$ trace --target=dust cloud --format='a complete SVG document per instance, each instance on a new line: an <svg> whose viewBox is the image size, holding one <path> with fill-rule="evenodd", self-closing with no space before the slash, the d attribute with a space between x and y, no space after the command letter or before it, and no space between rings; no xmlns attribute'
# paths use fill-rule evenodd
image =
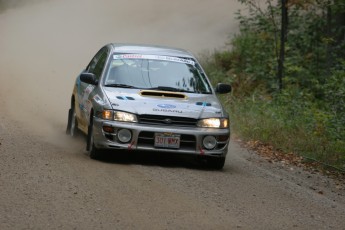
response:
<svg viewBox="0 0 345 230"><path fill-rule="evenodd" d="M197 54L206 50L214 50L222 47L231 35L237 31L237 23L234 19L234 13L242 6L235 0L176 0L172 1L150 0L59 0L42 1L32 0L33 4L25 3L22 7L10 8L0 13L0 91L1 119L6 117L32 133L44 137L49 141L56 142L64 132L66 125L70 97L75 77L85 66L97 50L106 43L115 42L124 42L165 45L187 49Z"/></svg>

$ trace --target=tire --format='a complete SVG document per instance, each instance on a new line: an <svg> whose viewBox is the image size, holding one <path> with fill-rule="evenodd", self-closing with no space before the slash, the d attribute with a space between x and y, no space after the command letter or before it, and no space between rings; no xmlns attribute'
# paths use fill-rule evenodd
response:
<svg viewBox="0 0 345 230"><path fill-rule="evenodd" d="M99 159L100 157L100 150L96 148L94 144L93 129L93 122L91 121L89 126L88 126L87 143L86 149L89 153L90 158L93 159Z"/></svg>
<svg viewBox="0 0 345 230"><path fill-rule="evenodd" d="M209 157L207 160L207 165L211 168L216 170L220 170L223 169L223 168L225 164L225 159L227 158L223 157Z"/></svg>
<svg viewBox="0 0 345 230"><path fill-rule="evenodd" d="M78 126L77 122L76 115L74 107L73 107L69 109L68 116L68 121L67 125L66 134L67 134L73 137L76 137L78 132Z"/></svg>

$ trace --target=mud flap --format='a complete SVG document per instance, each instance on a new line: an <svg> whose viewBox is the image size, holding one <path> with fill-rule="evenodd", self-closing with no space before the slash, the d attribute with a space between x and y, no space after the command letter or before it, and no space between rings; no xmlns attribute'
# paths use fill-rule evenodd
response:
<svg viewBox="0 0 345 230"><path fill-rule="evenodd" d="M69 134L71 129L72 118L73 114L73 110L70 108L68 112L68 119L66 131L66 134Z"/></svg>

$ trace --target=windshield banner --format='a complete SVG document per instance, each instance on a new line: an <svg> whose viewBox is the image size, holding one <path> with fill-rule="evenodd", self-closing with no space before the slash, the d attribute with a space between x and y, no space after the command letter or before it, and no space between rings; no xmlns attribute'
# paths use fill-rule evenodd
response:
<svg viewBox="0 0 345 230"><path fill-rule="evenodd" d="M119 55L113 55L113 59L143 59L158 60L167 61L178 62L188 64L195 65L195 62L191 60L177 57L166 56L154 55L133 54L121 54Z"/></svg>

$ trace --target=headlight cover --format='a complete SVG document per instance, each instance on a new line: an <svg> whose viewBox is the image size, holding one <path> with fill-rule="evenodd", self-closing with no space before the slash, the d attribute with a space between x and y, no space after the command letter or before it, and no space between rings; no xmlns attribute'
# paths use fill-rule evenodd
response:
<svg viewBox="0 0 345 230"><path fill-rule="evenodd" d="M198 127L207 128L228 128L229 126L229 119L225 118L209 118L205 119L202 119L198 121L197 125Z"/></svg>
<svg viewBox="0 0 345 230"><path fill-rule="evenodd" d="M130 122L138 122L137 118L135 114L119 111L114 111L114 119L115 121Z"/></svg>
<svg viewBox="0 0 345 230"><path fill-rule="evenodd" d="M108 120L112 120L113 118L113 111L111 110L103 110L102 113L102 118Z"/></svg>
<svg viewBox="0 0 345 230"><path fill-rule="evenodd" d="M124 122L138 122L137 117L135 114L130 113L121 111L103 110L102 114L102 118L108 120L112 120Z"/></svg>

